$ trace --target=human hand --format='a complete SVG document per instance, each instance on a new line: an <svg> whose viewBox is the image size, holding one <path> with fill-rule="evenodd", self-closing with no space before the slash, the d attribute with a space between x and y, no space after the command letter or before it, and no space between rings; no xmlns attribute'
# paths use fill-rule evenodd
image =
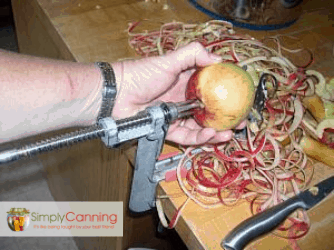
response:
<svg viewBox="0 0 334 250"><path fill-rule="evenodd" d="M178 102L185 101L185 93L188 81L197 66L204 66L221 61L220 57L216 55L208 53L201 44L194 42L178 50L163 56L146 58L138 60L131 60L113 64L113 67L122 68L120 77L117 77L118 87L118 92L113 112L113 116L117 119L131 116L151 105L159 101L166 102ZM166 139L184 145L197 145L207 143L216 143L230 140L234 133L230 130L218 132L211 128L203 128L197 124L194 119L190 118L183 122L179 120L170 125ZM236 128L241 130L245 125L244 121Z"/></svg>

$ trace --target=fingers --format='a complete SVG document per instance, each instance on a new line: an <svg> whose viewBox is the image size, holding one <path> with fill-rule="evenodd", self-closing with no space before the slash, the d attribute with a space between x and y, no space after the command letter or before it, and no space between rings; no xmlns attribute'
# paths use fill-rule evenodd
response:
<svg viewBox="0 0 334 250"><path fill-rule="evenodd" d="M212 144L220 143L221 142L225 142L231 140L233 136L233 132L230 130L225 130L227 131L217 132L216 132L215 136L208 141L207 143Z"/></svg>
<svg viewBox="0 0 334 250"><path fill-rule="evenodd" d="M208 144L214 144L228 141L232 139L233 135L232 130L228 130L219 132L216 131L212 128L204 128L198 125L194 119L187 119L181 124L181 120L176 121L170 128L167 135L166 139L182 145L199 145L207 143ZM244 120L234 129L241 130L246 126L247 122L248 121Z"/></svg>
<svg viewBox="0 0 334 250"><path fill-rule="evenodd" d="M220 56L208 53L205 49L201 44L197 42L193 42L178 50L167 55L167 58L172 62L174 62L174 66L175 68L180 70L180 69L184 70L195 67L196 66L204 66L215 63L220 62L221 62L221 58Z"/></svg>
<svg viewBox="0 0 334 250"><path fill-rule="evenodd" d="M190 129L190 128L178 126L168 134L166 139L182 145L199 145L207 143L217 143L231 140L233 134L231 130L229 130L221 132L216 132L214 129L210 128Z"/></svg>
<svg viewBox="0 0 334 250"><path fill-rule="evenodd" d="M247 124L247 121L245 120L243 121L234 129L239 130L240 130L244 128Z"/></svg>

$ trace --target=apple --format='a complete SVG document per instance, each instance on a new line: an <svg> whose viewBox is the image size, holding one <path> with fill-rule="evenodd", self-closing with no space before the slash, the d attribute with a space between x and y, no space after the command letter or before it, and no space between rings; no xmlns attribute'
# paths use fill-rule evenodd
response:
<svg viewBox="0 0 334 250"><path fill-rule="evenodd" d="M255 96L255 87L251 76L242 68L232 63L217 63L205 67L199 68L193 73L188 82L186 93L186 100L199 100L203 103L204 108L195 110L194 117L198 124L204 127L209 127L214 128L219 131L235 128L238 125L246 118L252 108Z"/></svg>

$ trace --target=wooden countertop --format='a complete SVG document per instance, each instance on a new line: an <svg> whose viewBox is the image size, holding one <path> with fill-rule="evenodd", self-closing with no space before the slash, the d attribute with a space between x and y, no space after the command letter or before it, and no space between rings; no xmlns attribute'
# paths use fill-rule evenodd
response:
<svg viewBox="0 0 334 250"><path fill-rule="evenodd" d="M148 20L145 24L147 29L159 28L162 23L177 21L193 23L209 20L207 16L198 11L186 1L168 0L162 0L158 3L151 1L128 0L122 1L97 0L93 1L87 0L73 1L63 0L57 1L35 0L38 4L35 8L44 13L48 20L44 22L54 40L64 53L71 53L76 61L89 62L100 60L112 61L136 56L134 52L128 45L127 27L130 22L141 20ZM258 39L279 34L287 34L299 38L299 40L286 41L294 48L302 46L311 49L315 55L315 64L313 68L321 71L327 75L334 76L334 69L330 66L334 64L333 53L333 44L334 38L333 15L329 6L323 1L315 4L313 0L304 1L304 15L292 26L287 29L267 32L263 31L252 31L236 28L236 31L248 33ZM165 4L170 7L164 9Z"/></svg>
<svg viewBox="0 0 334 250"><path fill-rule="evenodd" d="M63 0L54 2L45 0L35 0L38 4L37 8L44 12L48 19L45 23L49 22L50 32L51 35L64 52L70 51L76 61L85 62L89 62L101 60L109 61L113 61L124 58L135 57L135 53L128 45L128 39L127 30L129 22L148 19L146 28L159 28L161 23L175 21L187 21L194 20L193 17L196 16L196 21L203 21L208 19L205 15L201 15L197 11L193 10L194 14L182 11L175 11L170 8L166 10L163 9L163 3L156 3L148 1L129 0L121 1L98 0L92 1L88 0L74 1Z"/></svg>
<svg viewBox="0 0 334 250"><path fill-rule="evenodd" d="M182 211L182 215L176 226L177 231L189 249L222 249L220 245L222 240L226 234L244 220L252 216L250 209L250 204L247 202L243 202L231 207L222 206L214 209L205 209L190 201ZM302 250L325 249L334 249L334 242L331 240L333 223L333 213L334 195L332 195L318 206L308 211L311 223L311 228L307 235L297 241ZM158 195L170 195L172 198L162 200L164 211L169 219L173 217L176 210L187 200L185 195L179 196L181 190L177 182L161 182L158 187ZM290 241L271 234L269 234L248 245L245 249L249 250L288 249L293 249ZM334 175L334 170L322 164L316 166L316 174L313 180L314 184L330 176Z"/></svg>
<svg viewBox="0 0 334 250"><path fill-rule="evenodd" d="M209 18L195 9L185 0L161 0L160 2L132 0L81 0L77 1L61 0L56 1L42 0L31 0L29 6L40 18L43 24L43 28L50 38L50 42L55 44L56 51L44 53L43 48L38 49L33 52L38 55L53 53L54 57L82 62L109 61L135 57L135 53L128 45L127 27L129 22L148 19L150 21L145 23L145 29L158 29L162 23L177 21L193 23L209 20ZM297 48L304 47L310 49L315 56L312 68L319 71L328 77L334 77L334 59L333 55L334 35L333 15L331 13L332 1L310 1L304 1L304 15L292 26L283 30L264 32L236 29L237 32L245 32L258 39L279 34L288 34L299 39L285 38L283 42L290 48ZM248 205L244 203L231 209L223 207L208 211L201 209L190 202L176 228L179 234L189 249L220 249L220 243L225 234L234 227L237 223L250 216ZM312 227L310 234L300 241L301 249L320 249L319 244L327 245L328 249L333 249L334 247L329 228L330 222L333 222L333 212L329 205L333 203L333 199L329 199L322 205L309 212L312 220L320 222ZM286 241L272 236L268 236L251 245L248 249L291 249ZM169 219L185 197L175 199L168 199L164 203L166 213ZM176 183L160 183L158 193L173 193L179 189ZM333 170L322 165L317 167L317 180L329 175L333 174ZM303 55L293 57L293 63L302 64L305 60ZM33 29L34 25L31 20L27 19L26 24ZM21 3L15 3L19 9ZM132 159L134 152L129 154Z"/></svg>

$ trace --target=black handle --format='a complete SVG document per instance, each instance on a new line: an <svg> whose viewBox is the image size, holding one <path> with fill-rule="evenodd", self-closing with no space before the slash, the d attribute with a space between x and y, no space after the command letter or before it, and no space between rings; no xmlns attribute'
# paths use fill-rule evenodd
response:
<svg viewBox="0 0 334 250"><path fill-rule="evenodd" d="M302 208L306 209L306 204L297 196L296 196L278 205L268 209L267 210L247 219L241 223L226 236L220 245L226 250L242 250L248 243L254 239L271 231L284 221L288 216L298 208Z"/></svg>

